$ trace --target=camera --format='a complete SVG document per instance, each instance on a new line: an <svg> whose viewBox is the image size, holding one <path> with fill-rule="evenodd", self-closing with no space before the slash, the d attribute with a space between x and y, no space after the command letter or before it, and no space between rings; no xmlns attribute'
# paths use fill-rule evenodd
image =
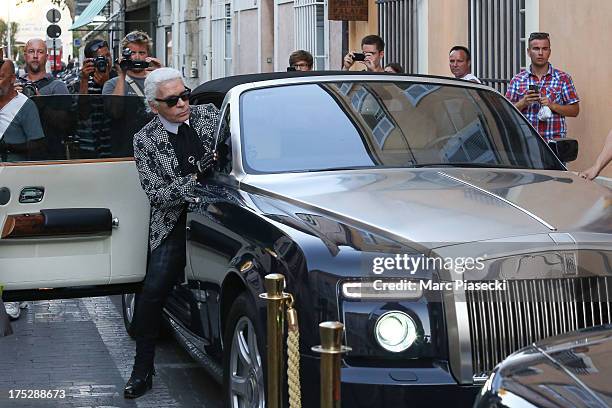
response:
<svg viewBox="0 0 612 408"><path fill-rule="evenodd" d="M353 53L353 60L356 61L365 61L365 54L363 53Z"/></svg>
<svg viewBox="0 0 612 408"><path fill-rule="evenodd" d="M108 61L106 57L102 56L97 56L93 61L95 67L97 71L102 72L106 72L108 68Z"/></svg>
<svg viewBox="0 0 612 408"><path fill-rule="evenodd" d="M148 68L150 64L146 61L138 60L132 60L132 52L129 48L125 48L122 52L122 59L119 64L122 71L135 70Z"/></svg>
<svg viewBox="0 0 612 408"><path fill-rule="evenodd" d="M37 95L38 87L35 82L29 81L20 81L19 85L22 87L22 91L21 91L25 96L29 98Z"/></svg>
<svg viewBox="0 0 612 408"><path fill-rule="evenodd" d="M292 66L288 66L290 67L287 67L287 72L297 71L295 67Z"/></svg>
<svg viewBox="0 0 612 408"><path fill-rule="evenodd" d="M528 90L531 91L538 93L539 93L539 86L534 84L530 85L529 84Z"/></svg>

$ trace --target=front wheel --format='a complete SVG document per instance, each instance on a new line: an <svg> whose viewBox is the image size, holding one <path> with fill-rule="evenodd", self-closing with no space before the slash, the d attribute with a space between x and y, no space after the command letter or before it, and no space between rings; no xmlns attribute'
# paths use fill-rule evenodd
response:
<svg viewBox="0 0 612 408"><path fill-rule="evenodd" d="M254 302L244 292L235 301L230 310L224 334L224 342L226 349L224 356L224 381L225 395L228 400L228 406L232 408L265 408L265 388L264 373L261 355L259 350L263 348L261 344L263 331L259 327L259 322L256 316L256 308Z"/></svg>

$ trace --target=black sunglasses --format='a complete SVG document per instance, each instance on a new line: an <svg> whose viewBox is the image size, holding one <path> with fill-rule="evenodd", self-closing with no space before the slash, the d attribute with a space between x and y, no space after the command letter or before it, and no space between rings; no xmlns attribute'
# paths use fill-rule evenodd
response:
<svg viewBox="0 0 612 408"><path fill-rule="evenodd" d="M139 33L131 33L133 34L128 34L126 37L127 42L142 41L148 41L151 39L146 36L146 35Z"/></svg>
<svg viewBox="0 0 612 408"><path fill-rule="evenodd" d="M177 96L171 96L164 99L161 99L155 98L156 101L166 103L168 107L173 107L177 104L179 99L180 99L184 101L188 101L190 97L191 93L191 89L185 87L185 90Z"/></svg>
<svg viewBox="0 0 612 408"><path fill-rule="evenodd" d="M107 42L102 40L91 45L89 48L93 53L97 52L100 48L107 47L107 48L109 47Z"/></svg>

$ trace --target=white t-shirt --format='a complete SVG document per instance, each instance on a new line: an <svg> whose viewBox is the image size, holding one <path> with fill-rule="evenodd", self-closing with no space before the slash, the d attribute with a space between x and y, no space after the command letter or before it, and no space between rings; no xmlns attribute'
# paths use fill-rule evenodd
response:
<svg viewBox="0 0 612 408"><path fill-rule="evenodd" d="M478 83L482 83L481 82L476 76L471 73L469 73L462 77L461 79L470 81Z"/></svg>
<svg viewBox="0 0 612 408"><path fill-rule="evenodd" d="M30 99L21 93L16 93L18 94L0 110L0 140L9 144L19 144L27 142L29 140L36 140L45 137L42 129L37 107Z"/></svg>
<svg viewBox="0 0 612 408"><path fill-rule="evenodd" d="M0 111L0 141L11 124L13 120L21 108L28 100L26 96L18 92L16 96L7 103Z"/></svg>

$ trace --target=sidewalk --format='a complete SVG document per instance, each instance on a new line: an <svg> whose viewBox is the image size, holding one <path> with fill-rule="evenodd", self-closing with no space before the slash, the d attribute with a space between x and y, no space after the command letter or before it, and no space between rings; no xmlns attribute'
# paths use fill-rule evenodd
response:
<svg viewBox="0 0 612 408"><path fill-rule="evenodd" d="M221 407L219 386L171 339L160 343L156 365L158 374L154 379L153 390L137 400L124 400L123 388L130 374L134 353L134 343L125 332L121 315L113 302L117 303L118 298L99 297L95 298L30 302L28 309L22 310L22 318L12 322L14 334L0 339L0 407L149 407L153 408L202 406L209 407ZM26 396L35 395L35 390L53 391L54 398L15 398L18 394Z"/></svg>

